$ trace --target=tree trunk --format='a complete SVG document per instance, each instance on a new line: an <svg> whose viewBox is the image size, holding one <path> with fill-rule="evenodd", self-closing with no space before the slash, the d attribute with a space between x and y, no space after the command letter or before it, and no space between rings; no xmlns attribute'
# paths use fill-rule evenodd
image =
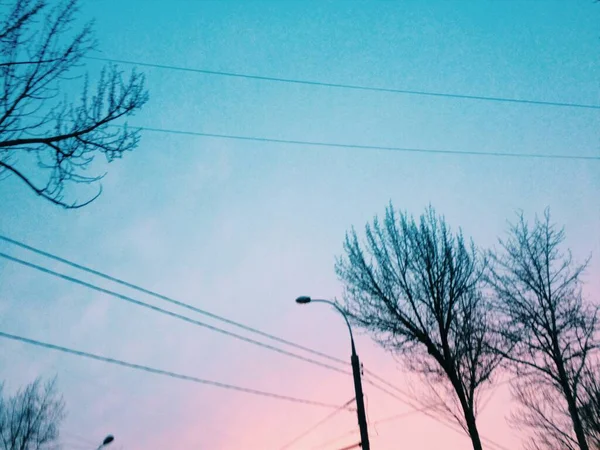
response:
<svg viewBox="0 0 600 450"><path fill-rule="evenodd" d="M476 424L474 415L470 409L466 409L464 414L468 431L473 445L473 450L483 450L478 430Z"/></svg>
<svg viewBox="0 0 600 450"><path fill-rule="evenodd" d="M469 435L471 439L473 447L473 450L483 450L478 430L476 424L476 420L473 408L468 400L463 386L458 375L449 347L447 338L442 335L442 343L444 351L444 356L440 355L435 357L443 368L451 383L459 400Z"/></svg>
<svg viewBox="0 0 600 450"><path fill-rule="evenodd" d="M589 450L587 440L579 414L575 400L569 388L565 393L567 397L568 409L572 420L573 426L576 436L580 450Z"/></svg>
<svg viewBox="0 0 600 450"><path fill-rule="evenodd" d="M556 354L561 356L557 358L556 362L559 378L561 382L561 386L567 402L568 411L572 421L573 427L580 450L589 450L586 437L577 406L577 401L569 382L569 378L565 369L565 364L560 353L557 339L555 337L553 344Z"/></svg>
<svg viewBox="0 0 600 450"><path fill-rule="evenodd" d="M473 409L467 399L462 384L458 381L458 377L454 374L447 373L449 376L458 398L460 402L468 432L472 442L473 450L483 450L479 433L477 428L475 415Z"/></svg>

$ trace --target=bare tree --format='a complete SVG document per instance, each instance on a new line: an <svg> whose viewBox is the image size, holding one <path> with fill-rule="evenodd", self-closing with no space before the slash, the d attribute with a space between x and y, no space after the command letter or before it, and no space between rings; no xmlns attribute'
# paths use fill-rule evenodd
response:
<svg viewBox="0 0 600 450"><path fill-rule="evenodd" d="M64 415L64 402L61 396L57 393L55 380L51 380L44 385L39 378L33 382L17 392L13 397L5 398L2 391L3 385L0 385L0 450L37 450L52 449L57 447L59 435L59 428Z"/></svg>
<svg viewBox="0 0 600 450"><path fill-rule="evenodd" d="M560 249L566 234L550 222L550 215L547 210L543 219L536 219L531 227L520 214L517 223L511 226L508 239L499 241L504 252L492 256L494 263L489 279L496 291L497 330L504 344L498 351L511 363L521 383L527 383L526 391L517 386L517 399L521 400L524 426L532 428L537 435L553 432L563 448L589 449L579 408L584 393L581 384L591 352L598 344L596 327L598 310L584 301L581 290L581 276L587 264L574 265L570 252L563 253ZM566 429L564 417L568 418Z"/></svg>
<svg viewBox="0 0 600 450"><path fill-rule="evenodd" d="M585 433L588 438L588 443L594 450L600 450L600 371L597 364L589 364L589 368L585 370L582 382L584 393L579 410L582 423Z"/></svg>
<svg viewBox="0 0 600 450"><path fill-rule="evenodd" d="M511 381L511 389L513 396L520 405L519 410L511 415L510 422L517 428L528 428L532 433L530 441L525 444L525 448L532 450L577 450L579 446L575 437L571 431L571 419L560 396L557 396L554 386L545 379L534 374L527 374L527 376L520 376Z"/></svg>
<svg viewBox="0 0 600 450"><path fill-rule="evenodd" d="M373 334L374 338L385 347L402 356L410 369L420 374L433 386L439 387L445 407L469 435L475 450L482 450L482 445L476 423L478 404L482 390L491 379L492 374L500 359L490 351L493 336L488 328L488 311L486 299L480 291L485 263L472 244L466 243L461 233L453 233L442 218L430 207L418 222L404 213L398 218L391 204L386 210L384 224L377 219L366 226L366 242L361 245L354 230L346 236L344 256L339 259L336 268L345 288L345 307L357 323Z"/></svg>
<svg viewBox="0 0 600 450"><path fill-rule="evenodd" d="M138 111L148 99L143 75L134 72L126 79L114 65L103 69L93 90L87 74L83 77L82 88L78 101L70 102L65 94L65 84L82 77L81 63L95 45L91 23L73 31L78 11L78 0L63 1L56 7L49 6L46 0L15 0L12 7L0 19L0 172L17 177L38 195L58 205L68 208L81 207L93 201L100 193L83 202L65 200L65 189L74 183L90 184L98 181L102 176L89 175L87 170L96 156L102 154L110 162L139 145L139 131L129 129L120 120Z"/></svg>

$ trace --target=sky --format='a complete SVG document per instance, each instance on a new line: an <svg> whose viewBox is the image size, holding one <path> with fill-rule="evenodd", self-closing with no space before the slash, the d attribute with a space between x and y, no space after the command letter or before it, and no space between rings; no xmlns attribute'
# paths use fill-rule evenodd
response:
<svg viewBox="0 0 600 450"><path fill-rule="evenodd" d="M343 359L349 357L348 334L342 319L324 305L295 305L298 294L333 299L343 294L333 268L346 232L354 226L359 231L391 201L395 207L417 216L430 204L483 248L493 248L520 209L531 219L549 206L555 222L566 227L566 244L577 261L593 256L586 275L585 296L600 298L600 166L597 161L452 155L317 147L196 137L145 131L138 149L106 167L102 196L84 209L67 211L43 201L12 177L0 181L0 233L231 319ZM255 75L469 95L600 105L600 6L591 1L287 1L83 0L80 18L95 20L99 57ZM599 110L349 90L235 78L144 67L151 100L129 125L210 133L365 145L489 152L600 155ZM0 377L10 391L38 376L56 376L68 407L63 436L65 449L94 448L109 432L115 436L115 449L279 449L329 414L331 410L196 384L4 340L0 341ZM339 405L354 397L351 378L139 307L7 261L0 261L0 331L205 379ZM421 413L376 423L412 408L365 383L372 449L465 449L469 439ZM480 434L509 449L520 449L526 435L505 421L515 406L506 387L498 387L479 416ZM403 389L421 389L402 363L357 330L357 348L364 367ZM292 449L337 449L359 441L354 413L344 410L299 441ZM33 261L182 314L239 332L231 327L46 260L2 242L0 251ZM85 67L95 75L103 63L88 60Z"/></svg>

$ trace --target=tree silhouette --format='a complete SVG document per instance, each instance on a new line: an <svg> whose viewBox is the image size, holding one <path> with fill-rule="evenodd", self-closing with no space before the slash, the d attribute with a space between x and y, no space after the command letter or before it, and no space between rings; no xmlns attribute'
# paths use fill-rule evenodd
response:
<svg viewBox="0 0 600 450"><path fill-rule="evenodd" d="M582 385L591 353L599 344L597 333L597 308L584 302L581 291L581 275L588 264L574 265L570 252L562 253L560 248L566 234L550 222L550 215L547 210L543 219L536 218L531 227L520 214L516 224L511 227L508 238L500 242L503 252L491 256L494 263L489 279L496 292L495 310L498 320L496 327L504 346L497 349L517 373L516 396L523 408L519 420L522 425L534 430L537 446L546 437L559 442L561 448L589 449L580 409L585 393Z"/></svg>
<svg viewBox="0 0 600 450"><path fill-rule="evenodd" d="M354 230L345 237L345 255L337 261L337 272L345 287L345 308L357 323L372 333L376 340L387 348L402 355L409 368L422 375L436 389L444 411L452 415L469 435L475 450L481 450L482 446L476 422L480 394L499 363L499 357L490 351L493 337L488 325L488 303L482 292L482 280L485 263L472 244L466 243L461 233L453 233L442 218L430 207L418 222L401 212L398 219L391 204L386 210L383 225L376 219L366 226L366 241L361 245Z"/></svg>
<svg viewBox="0 0 600 450"><path fill-rule="evenodd" d="M64 402L62 398L56 391L55 379L44 384L38 379L17 392L14 396L6 398L3 394L3 385L0 383L0 450L42 450L56 448L59 436L59 428L64 415Z"/></svg>
<svg viewBox="0 0 600 450"><path fill-rule="evenodd" d="M585 433L588 438L588 444L596 450L600 450L600 371L597 364L589 364L590 368L586 369L582 384L584 391L579 409L580 416Z"/></svg>
<svg viewBox="0 0 600 450"><path fill-rule="evenodd" d="M87 74L83 76L82 91L77 102L70 102L65 94L65 85L82 76L81 67L83 59L95 46L92 27L89 23L73 33L78 11L78 0L69 0L52 8L45 0L16 0L0 21L0 172L17 177L38 195L64 208L77 208L88 204L100 195L101 187L96 195L82 202L65 199L65 189L73 184L97 182L102 176L89 175L88 170L97 155L104 155L109 163L136 147L139 141L139 131L129 129L120 120L138 111L147 102L148 94L144 87L144 76L133 71L127 79L115 66L104 67L94 88Z"/></svg>

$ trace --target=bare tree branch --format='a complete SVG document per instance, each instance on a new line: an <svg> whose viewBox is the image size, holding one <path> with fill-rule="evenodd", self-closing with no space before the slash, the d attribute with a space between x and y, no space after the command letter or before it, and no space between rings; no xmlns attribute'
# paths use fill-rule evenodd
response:
<svg viewBox="0 0 600 450"><path fill-rule="evenodd" d="M43 385L39 378L23 389L19 390L13 397L5 398L2 391L4 386L0 384L0 450L49 450L57 447L59 436L59 427L65 415L64 410L64 402L61 396L57 393L55 378Z"/></svg>
<svg viewBox="0 0 600 450"><path fill-rule="evenodd" d="M493 262L488 279L495 291L496 329L501 345L496 349L521 376L513 389L522 407L518 420L521 425L533 430L536 448L573 448L588 450L589 446L580 415L580 408L583 392L578 388L590 354L598 346L597 323L597 308L583 301L580 278L588 263L574 266L570 252L562 253L560 248L564 240L564 230L552 225L548 209L542 219L537 218L531 227L520 213L517 223L512 225L507 239L500 242L503 252L490 255Z"/></svg>
<svg viewBox="0 0 600 450"><path fill-rule="evenodd" d="M588 365L582 374L582 387L583 393L580 397L580 401L579 412L585 433L588 438L589 445L596 450L600 450L600 372L598 362L588 363Z"/></svg>
<svg viewBox="0 0 600 450"><path fill-rule="evenodd" d="M84 175L97 155L103 155L110 162L138 146L139 131L130 129L120 121L137 112L147 102L148 94L144 87L144 76L133 71L127 80L115 66L109 66L102 71L92 93L89 78L85 76L79 102L58 100L64 81L71 78L70 74L81 75L79 69L86 54L95 47L92 26L88 24L72 33L78 12L78 0L68 0L51 9L45 1L16 0L5 18L0 23L0 170L15 176L38 195L64 208L77 208L87 205L99 195L83 202L66 200L66 190L74 183L95 183L102 177Z"/></svg>
<svg viewBox="0 0 600 450"><path fill-rule="evenodd" d="M366 226L364 244L360 243L354 230L346 236L344 256L338 259L336 270L345 287L345 308L357 323L372 333L377 341L393 352L404 355L403 359L410 369L422 375L430 384L436 395L445 401L439 411L444 411L464 428L471 438L475 450L482 448L476 421L479 393L490 381L494 370L500 362L500 357L492 351L494 335L490 332L488 302L482 290L485 261L471 243L466 243L461 233L452 233L442 218L430 207L418 222L403 213L398 216L391 205L387 208L383 225L377 218Z"/></svg>

